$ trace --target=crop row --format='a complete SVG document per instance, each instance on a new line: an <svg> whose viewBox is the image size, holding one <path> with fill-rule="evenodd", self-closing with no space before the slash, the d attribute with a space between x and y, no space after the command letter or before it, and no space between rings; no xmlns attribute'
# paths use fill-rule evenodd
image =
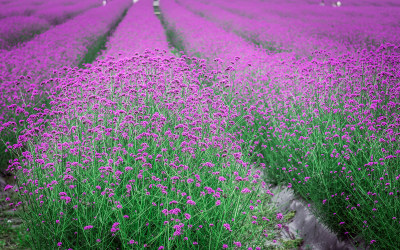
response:
<svg viewBox="0 0 400 250"><path fill-rule="evenodd" d="M400 51L398 46L388 43L370 51L360 49L356 52L344 51L339 55L336 50L329 50L310 52L311 58L290 58L291 53L282 51L272 56L262 52L254 57L267 59L266 71L256 63L253 70L248 70L248 75L235 71L235 76L231 75L228 81L233 83L234 94L243 98L248 114L249 124L256 124L252 127L243 129L240 135L248 142L253 136L252 131L262 130L253 139L253 159L268 166L266 172L271 181L285 183L309 201L315 214L332 229L345 237L360 235L378 247L389 247L393 243L400 245L394 236L399 232L399 221L396 208L400 205L398 200L399 160L399 105ZM176 4L171 1L163 1L161 7L163 15L180 36L187 53L198 53L210 61L213 58L234 58L225 50L214 49L224 43L229 44L234 38L228 35L222 40L223 31L217 32L215 27L201 18L186 13ZM191 0L189 5L196 11L200 8ZM247 54L237 54L238 58L246 58ZM235 18L228 21L235 24ZM234 52L235 46L229 46ZM220 12L219 17L224 18Z"/></svg>
<svg viewBox="0 0 400 250"><path fill-rule="evenodd" d="M32 16L14 16L2 19L1 18L0 27L0 49L6 49L8 50L14 47L20 43L30 39L36 35L42 33L50 28L50 24L43 19Z"/></svg>
<svg viewBox="0 0 400 250"><path fill-rule="evenodd" d="M93 0L85 0L75 4L73 4L66 2L51 2L42 5L36 6L36 9L26 10L30 6L25 3L20 3L14 8L7 5L0 5L2 9L0 15L2 18L0 22L0 50L5 49L9 50L21 43L26 41L38 34L42 33L55 25L58 25L92 8L100 6L100 2Z"/></svg>
<svg viewBox="0 0 400 250"><path fill-rule="evenodd" d="M171 33L175 37L174 46L185 51L187 55L203 58L207 61L207 65L215 70L224 71L234 70L243 74L248 73L249 64L257 71L262 71L267 70L268 66L267 56L259 49L255 47L244 39L222 29L216 25L202 18L195 15L178 4L171 1L166 1L159 6L165 10L162 13L163 18L167 31Z"/></svg>
<svg viewBox="0 0 400 250"><path fill-rule="evenodd" d="M355 6L351 1L346 1L341 8L332 8L329 6L320 6L315 2L311 3L301 2L262 2L255 0L248 1L245 6L239 1L233 1L220 0L211 2L215 5L230 12L255 20L262 21L271 25L283 25L287 27L289 32L300 34L332 44L341 44L351 50L355 50L363 48L376 49L380 44L388 42L398 44L400 40L398 36L399 30L397 23L400 17L399 14L400 7L397 3L389 1L380 1L380 4L365 1L361 2ZM207 0L201 0L204 2L210 2ZM292 41L301 42L296 40Z"/></svg>
<svg viewBox="0 0 400 250"><path fill-rule="evenodd" d="M362 48L375 49L385 42L397 44L400 39L395 35L399 32L395 21L398 14L396 9L383 8L378 11L373 7L349 7L338 9L326 8L316 5L292 3L262 3L258 1L249 1L244 5L237 1L216 1L210 2L206 0L198 1L182 0L178 2L200 15L216 23L225 29L230 30L262 46L267 50L278 51L292 50L301 55L306 56L314 50L323 49L340 52L350 50L354 51Z"/></svg>
<svg viewBox="0 0 400 250"><path fill-rule="evenodd" d="M322 39L317 39L305 35L297 30L296 27L290 27L291 20L281 20L273 15L268 15L269 20L262 20L255 18L251 18L245 15L241 15L232 10L232 12L227 9L206 1L197 1L183 0L177 2L194 13L207 19L229 32L233 32L247 40L254 43L269 52L275 53L292 51L301 56L307 56L316 49L331 49L333 45L337 49L338 44L333 44ZM341 51L346 48L341 47Z"/></svg>
<svg viewBox="0 0 400 250"><path fill-rule="evenodd" d="M28 115L31 110L38 108L46 101L47 91L52 88L54 81L53 77L57 77L59 74L64 72L63 67L71 67L78 66L88 53L92 51L100 41L118 21L131 2L127 0L120 0L103 7L94 8L79 16L44 33L25 43L21 46L10 51L0 51L0 124L7 126L8 122L18 122L12 117L20 117L24 114ZM3 141L15 142L13 133L18 131L14 130L2 129L2 137ZM10 151L2 145L0 149L7 151L0 161L0 168L5 169L4 164L8 159Z"/></svg>
<svg viewBox="0 0 400 250"><path fill-rule="evenodd" d="M58 25L92 8L97 7L101 4L97 1L91 0L85 0L73 5L65 5L68 3L60 4L50 3L40 8L36 9L34 13L20 13L26 15L9 15L1 19L0 24L0 49L5 49L9 50L21 43L30 39L36 35L42 33L55 25ZM2 9L10 11L9 7L0 5ZM25 8L26 5L20 3L20 8Z"/></svg>
<svg viewBox="0 0 400 250"><path fill-rule="evenodd" d="M0 3L2 7L1 11L0 12L0 18L2 18L12 16L26 16L30 15L36 11L36 9L40 9L40 7L51 2L52 1L44 1L46 0L40 1L29 0L27 1L1 1Z"/></svg>
<svg viewBox="0 0 400 250"><path fill-rule="evenodd" d="M88 9L98 6L100 6L101 2L94 0L86 0L77 2L75 1L58 0L46 1L13 1L10 3L0 3L1 8L0 13L0 20L1 18L3 23L4 18L16 16L34 16L39 18L44 19L52 25L56 25Z"/></svg>
<svg viewBox="0 0 400 250"><path fill-rule="evenodd" d="M70 67L77 66L85 55L90 47L116 23L131 2L126 0L120 0L112 3L104 7L95 8L67 22L36 37L22 46L10 51L2 51L0 54L1 62L0 66L1 90L1 103L3 120L7 112L9 105L18 103L21 107L12 107L18 110L16 114L24 113L24 109L35 104L35 100L45 94L45 91L51 87L53 82L50 78L63 71L62 67ZM17 102L23 100L24 98L25 104Z"/></svg>
<svg viewBox="0 0 400 250"><path fill-rule="evenodd" d="M168 44L164 32L164 30L159 20L153 15L153 6L146 0L137 2L134 7L129 10L126 15L105 45L106 48L102 56L103 57L111 56L117 58L121 58L133 56L136 53L142 53L147 49L158 49L161 51L169 51Z"/></svg>

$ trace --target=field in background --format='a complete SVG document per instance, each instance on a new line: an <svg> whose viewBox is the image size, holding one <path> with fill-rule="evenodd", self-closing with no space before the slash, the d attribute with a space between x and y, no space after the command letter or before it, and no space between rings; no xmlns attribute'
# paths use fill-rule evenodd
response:
<svg viewBox="0 0 400 250"><path fill-rule="evenodd" d="M400 245L399 183L400 69L399 4L395 1L343 1L341 7L332 7L328 0L323 7L319 1L203 0L109 1L103 6L95 1L37 1L21 4L1 0L0 29L4 26L0 41L0 82L1 110L0 125L5 153L2 157L1 204L3 212L0 221L5 230L0 231L0 247L43 249L136 249L140 248L165 249L217 248L288 249L305 246L299 238L286 239L282 237L293 215L278 213L271 201L272 196L268 184L281 185L290 188L307 203L310 210L342 240L358 239L361 249L398 249ZM1 236L11 230L13 236Z"/></svg>

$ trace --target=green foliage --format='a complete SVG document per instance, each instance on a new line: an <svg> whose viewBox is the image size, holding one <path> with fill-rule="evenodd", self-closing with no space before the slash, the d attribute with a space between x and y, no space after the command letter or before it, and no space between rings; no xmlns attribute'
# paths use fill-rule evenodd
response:
<svg viewBox="0 0 400 250"><path fill-rule="evenodd" d="M296 249L302 245L303 243L303 239L293 239L295 240L290 240L282 241L282 244L285 249Z"/></svg>
<svg viewBox="0 0 400 250"><path fill-rule="evenodd" d="M284 221L287 222L291 221L295 216L296 215L296 211L295 210L288 212L284 217Z"/></svg>

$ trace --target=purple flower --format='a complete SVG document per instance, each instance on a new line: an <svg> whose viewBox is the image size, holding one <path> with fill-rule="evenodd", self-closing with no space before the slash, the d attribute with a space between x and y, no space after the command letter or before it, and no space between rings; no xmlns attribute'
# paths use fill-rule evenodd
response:
<svg viewBox="0 0 400 250"><path fill-rule="evenodd" d="M223 225L228 231L232 231L230 225L226 223L227 224L223 224Z"/></svg>
<svg viewBox="0 0 400 250"><path fill-rule="evenodd" d="M240 247L242 246L241 242L236 242L232 243L239 247Z"/></svg>
<svg viewBox="0 0 400 250"><path fill-rule="evenodd" d="M14 187L10 185L6 185L4 189L4 191L8 191L6 190L10 189Z"/></svg>
<svg viewBox="0 0 400 250"><path fill-rule="evenodd" d="M192 200L188 200L187 203L188 204L192 205L196 205L196 203Z"/></svg>
<svg viewBox="0 0 400 250"><path fill-rule="evenodd" d="M222 176L221 176L217 179L220 181L225 181L227 179L225 178Z"/></svg>
<svg viewBox="0 0 400 250"><path fill-rule="evenodd" d="M242 155L242 153L240 152L236 152L238 153L234 153L233 155L235 159L240 159Z"/></svg>

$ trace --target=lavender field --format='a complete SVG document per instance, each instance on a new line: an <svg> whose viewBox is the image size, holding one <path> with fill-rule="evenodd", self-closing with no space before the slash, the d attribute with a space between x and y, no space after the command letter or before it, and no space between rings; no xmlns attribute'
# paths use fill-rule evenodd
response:
<svg viewBox="0 0 400 250"><path fill-rule="evenodd" d="M324 0L107 0L0 0L0 151L0 249L324 249L400 249L400 1L344 0L340 2ZM305 216L293 207L284 210L276 201L288 199L281 190L289 190L310 215ZM329 237L310 230L310 217L325 230Z"/></svg>

